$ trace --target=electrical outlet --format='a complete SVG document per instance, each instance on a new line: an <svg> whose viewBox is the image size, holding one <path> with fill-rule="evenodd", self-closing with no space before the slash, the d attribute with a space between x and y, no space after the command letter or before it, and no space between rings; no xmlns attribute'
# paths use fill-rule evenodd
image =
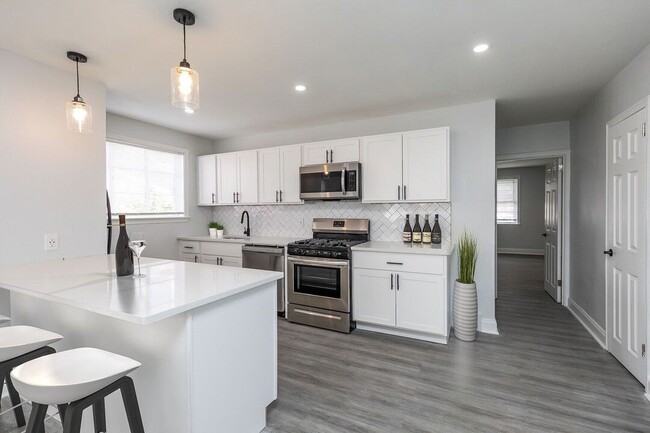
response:
<svg viewBox="0 0 650 433"><path fill-rule="evenodd" d="M59 247L58 234L46 234L45 237L45 243L44 247L45 251L59 250L58 249Z"/></svg>

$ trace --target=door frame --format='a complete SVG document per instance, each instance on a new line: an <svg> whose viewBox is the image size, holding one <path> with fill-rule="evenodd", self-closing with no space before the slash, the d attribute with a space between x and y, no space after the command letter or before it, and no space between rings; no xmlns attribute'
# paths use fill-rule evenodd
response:
<svg viewBox="0 0 650 433"><path fill-rule="evenodd" d="M607 147L609 142L610 128L624 120L642 109L646 108L646 125L650 125L650 96L648 96L628 108L607 122L606 127L605 154L605 158L607 158ZM609 307L609 292L607 283L605 283L606 307L605 342L605 348L609 351L608 331L610 326L608 317ZM646 218L646 269L650 269L650 227L650 218ZM646 364L645 397L650 401L650 356L646 355ZM647 194L650 195L650 150L646 154L646 182ZM650 288L648 284L650 281L650 273L646 271L646 309L650 304ZM605 159L605 198L606 210L609 205L607 195L607 180L609 175L607 159ZM646 347L648 347L648 340L650 337L650 320L646 320ZM650 214L650 197L646 197L646 215ZM650 139L646 132L646 146L650 143ZM605 238L605 246L604 250L608 250L606 235ZM608 225L607 214L606 215L605 229L607 229ZM605 267L606 279L607 277L607 267Z"/></svg>
<svg viewBox="0 0 650 433"><path fill-rule="evenodd" d="M570 181L571 153L570 149L555 150L503 155L497 155L496 160L497 170L502 162L521 161L552 158L562 158L562 171L563 175L562 182L562 233L561 237L562 271L562 305L568 308L570 296L570 273L571 271L570 262Z"/></svg>

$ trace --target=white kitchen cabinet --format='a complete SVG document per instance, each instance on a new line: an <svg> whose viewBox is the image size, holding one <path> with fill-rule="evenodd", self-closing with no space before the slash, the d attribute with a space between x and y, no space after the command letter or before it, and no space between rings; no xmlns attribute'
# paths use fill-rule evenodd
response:
<svg viewBox="0 0 650 433"><path fill-rule="evenodd" d="M375 251L369 248L359 251L361 247L353 252L352 318L357 324L357 328L441 343L447 343L450 325L449 318L449 255L415 253Z"/></svg>
<svg viewBox="0 0 650 433"><path fill-rule="evenodd" d="M179 243L180 250L179 255L182 261L194 262L199 263L237 267L242 267L242 244L230 242L206 241L195 241L181 240Z"/></svg>
<svg viewBox="0 0 650 433"><path fill-rule="evenodd" d="M180 253L181 261L199 263L200 261L200 256L199 254L187 253Z"/></svg>
<svg viewBox="0 0 650 433"><path fill-rule="evenodd" d="M303 159L303 164L307 165L359 161L359 138L350 138L348 139L343 139L304 144L302 145Z"/></svg>
<svg viewBox="0 0 650 433"><path fill-rule="evenodd" d="M226 205L241 204L256 204L258 201L258 195L257 168L258 164L257 157L257 151L240 152L226 153L217 155L217 178L218 204Z"/></svg>
<svg viewBox="0 0 650 433"><path fill-rule="evenodd" d="M242 267L242 258L230 257L226 256L222 257L221 265L225 266L238 267Z"/></svg>
<svg viewBox="0 0 650 433"><path fill-rule="evenodd" d="M258 150L259 184L259 203L300 203L300 178L299 171L302 160L302 154L300 145L293 145L274 148Z"/></svg>
<svg viewBox="0 0 650 433"><path fill-rule="evenodd" d="M363 185L363 201L371 203L382 202L443 202L450 201L450 164L449 127L431 129L364 137L361 140L361 159L363 171L362 179Z"/></svg>
<svg viewBox="0 0 650 433"><path fill-rule="evenodd" d="M217 155L204 155L198 157L197 164L198 188L198 205L203 206L215 205L217 201Z"/></svg>
<svg viewBox="0 0 650 433"><path fill-rule="evenodd" d="M354 287L352 292L354 313L354 320L364 322L390 326L395 326L396 318L394 284L394 274L387 271L380 271L365 269L354 269L353 273Z"/></svg>

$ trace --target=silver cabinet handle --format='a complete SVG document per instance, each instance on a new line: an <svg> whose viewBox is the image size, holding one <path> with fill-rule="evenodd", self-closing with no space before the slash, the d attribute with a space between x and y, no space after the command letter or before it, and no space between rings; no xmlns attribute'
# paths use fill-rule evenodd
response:
<svg viewBox="0 0 650 433"><path fill-rule="evenodd" d="M391 284L390 290L392 291L394 288L394 274L391 274L390 278Z"/></svg>
<svg viewBox="0 0 650 433"><path fill-rule="evenodd" d="M280 202L284 201L283 200L282 195L283 191L281 189L280 192Z"/></svg>
<svg viewBox="0 0 650 433"><path fill-rule="evenodd" d="M308 315L312 316L325 318L328 319L341 320L341 317L332 315L319 313L297 308L293 310L294 312Z"/></svg>
<svg viewBox="0 0 650 433"><path fill-rule="evenodd" d="M212 202L214 205L215 201L215 193L212 193Z"/></svg>
<svg viewBox="0 0 650 433"><path fill-rule="evenodd" d="M278 191L276 191L276 203L279 202L278 193Z"/></svg>
<svg viewBox="0 0 650 433"><path fill-rule="evenodd" d="M386 262L387 264L392 265L403 265L403 263L401 262L394 262L388 261L390 262Z"/></svg>
<svg viewBox="0 0 650 433"><path fill-rule="evenodd" d="M326 150L326 163L329 163L329 152L330 151Z"/></svg>
<svg viewBox="0 0 650 433"><path fill-rule="evenodd" d="M399 292L400 289L399 278L399 274L396 274L396 287Z"/></svg>
<svg viewBox="0 0 650 433"><path fill-rule="evenodd" d="M347 191L346 190L346 185L347 169L345 168L343 168L341 172L341 185L342 195L346 195Z"/></svg>
<svg viewBox="0 0 650 433"><path fill-rule="evenodd" d="M401 200L401 188L398 184L397 191L398 189L398 200Z"/></svg>

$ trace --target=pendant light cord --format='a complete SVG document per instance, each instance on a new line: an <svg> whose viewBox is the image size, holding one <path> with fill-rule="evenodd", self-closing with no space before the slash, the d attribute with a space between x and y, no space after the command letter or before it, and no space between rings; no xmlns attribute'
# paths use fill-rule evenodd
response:
<svg viewBox="0 0 650 433"><path fill-rule="evenodd" d="M184 54L183 61L186 62L186 18L184 18L183 21L183 46Z"/></svg>
<svg viewBox="0 0 650 433"><path fill-rule="evenodd" d="M77 95L78 99L80 97L79 84L79 61L77 58L75 61L76 65L77 85Z"/></svg>

